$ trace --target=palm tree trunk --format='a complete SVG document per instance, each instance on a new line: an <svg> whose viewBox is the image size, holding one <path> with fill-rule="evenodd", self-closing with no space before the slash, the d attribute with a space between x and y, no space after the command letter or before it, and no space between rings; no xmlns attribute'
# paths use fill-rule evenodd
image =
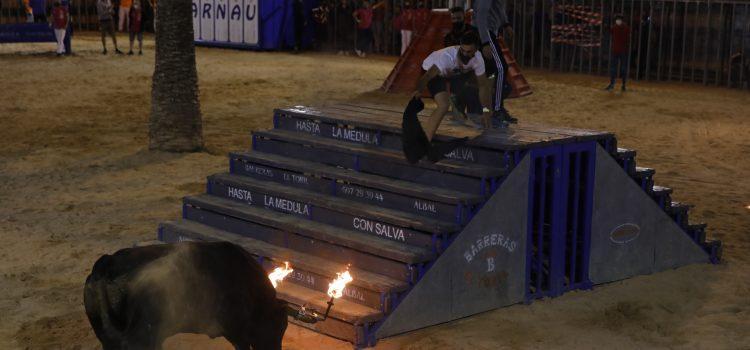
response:
<svg viewBox="0 0 750 350"><path fill-rule="evenodd" d="M202 121L198 97L199 93L196 66L191 4L190 0L159 0L155 35L155 68L152 81L152 109L149 121L149 149L176 152L187 152L200 150L203 146Z"/></svg>

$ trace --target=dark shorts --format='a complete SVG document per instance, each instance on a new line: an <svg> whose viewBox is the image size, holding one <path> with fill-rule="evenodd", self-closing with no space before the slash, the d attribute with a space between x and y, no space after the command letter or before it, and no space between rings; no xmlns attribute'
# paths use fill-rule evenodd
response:
<svg viewBox="0 0 750 350"><path fill-rule="evenodd" d="M463 88L463 87L471 77L474 72L469 72L448 78L439 76L434 77L428 82L427 87L428 90L433 97L441 92L446 92L449 90L449 86L452 86L451 90L458 90Z"/></svg>
<svg viewBox="0 0 750 350"><path fill-rule="evenodd" d="M429 81L427 85L428 90L433 97L437 95L438 93L447 91L448 89L447 84L448 86L448 79L440 76L436 76Z"/></svg>
<svg viewBox="0 0 750 350"><path fill-rule="evenodd" d="M100 19L99 21L100 27L100 31L106 33L110 32L114 32L114 23L112 19L108 19Z"/></svg>
<svg viewBox="0 0 750 350"><path fill-rule="evenodd" d="M143 31L140 31L136 32L129 32L129 37L131 41L136 39L134 38L136 38L140 41L144 40L143 39Z"/></svg>

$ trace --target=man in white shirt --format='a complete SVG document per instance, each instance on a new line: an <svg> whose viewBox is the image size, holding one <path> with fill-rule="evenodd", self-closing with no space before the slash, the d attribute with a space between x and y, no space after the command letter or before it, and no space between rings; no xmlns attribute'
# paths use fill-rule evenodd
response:
<svg viewBox="0 0 750 350"><path fill-rule="evenodd" d="M479 39L475 33L467 32L461 38L460 45L447 47L432 53L424 60L422 67L425 72L419 80L417 89L413 94L414 98L419 98L423 90L427 88L437 104L437 108L433 112L424 130L427 138L431 141L439 125L449 108L450 102L447 86L449 82L452 90L459 91L468 78L470 78L472 73L476 76L479 88L479 99L483 107L483 127L490 127L490 86L485 74L485 67L482 54L478 52L478 45Z"/></svg>

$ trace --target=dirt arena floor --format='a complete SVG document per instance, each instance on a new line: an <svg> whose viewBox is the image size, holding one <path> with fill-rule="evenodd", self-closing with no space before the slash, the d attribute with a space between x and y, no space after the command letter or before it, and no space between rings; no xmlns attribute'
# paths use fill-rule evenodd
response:
<svg viewBox="0 0 750 350"><path fill-rule="evenodd" d="M145 56L102 56L97 35L76 35L74 57L54 58L52 44L0 45L0 308L0 349L91 349L99 347L82 307L82 285L94 261L101 255L155 237L157 222L179 217L181 196L203 191L205 176L226 170L228 151L250 148L250 131L271 127L272 108L297 104L310 105L347 100L402 104L405 97L386 95L377 91L396 59L383 57L363 59L316 53L299 55L197 48L197 57L206 146L204 153L170 154L147 151L147 120L150 109L150 79L153 69L153 37L146 37ZM606 78L527 70L525 74L534 89L533 96L508 102L509 108L523 121L615 131L622 146L637 149L639 165L657 168L656 183L675 188L674 199L695 204L691 219L709 223L709 235L725 241L724 260L719 266L699 265L613 283L526 305L517 305L381 341L377 349L630 349L663 348L700 349L750 349L750 122L750 95L746 92L696 85L633 83L628 93L602 91ZM285 338L284 349L350 349L349 345L290 325ZM196 335L180 335L166 340L167 349L231 349L227 341Z"/></svg>

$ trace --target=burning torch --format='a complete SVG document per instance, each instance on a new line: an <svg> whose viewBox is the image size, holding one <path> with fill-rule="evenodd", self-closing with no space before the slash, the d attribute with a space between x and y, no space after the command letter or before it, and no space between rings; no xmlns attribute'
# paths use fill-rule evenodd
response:
<svg viewBox="0 0 750 350"><path fill-rule="evenodd" d="M314 323L326 320L330 311L334 304L334 300L343 296L343 291L347 284L354 280L348 269L346 271L337 273L337 277L329 285L327 294L330 298L327 303L327 307L325 312L322 316L313 309L309 310L303 305L298 310L291 306L288 306L288 315L293 317L298 320L307 323ZM289 267L289 262L285 262L285 266L276 268L268 275L274 288L290 273L294 270Z"/></svg>

